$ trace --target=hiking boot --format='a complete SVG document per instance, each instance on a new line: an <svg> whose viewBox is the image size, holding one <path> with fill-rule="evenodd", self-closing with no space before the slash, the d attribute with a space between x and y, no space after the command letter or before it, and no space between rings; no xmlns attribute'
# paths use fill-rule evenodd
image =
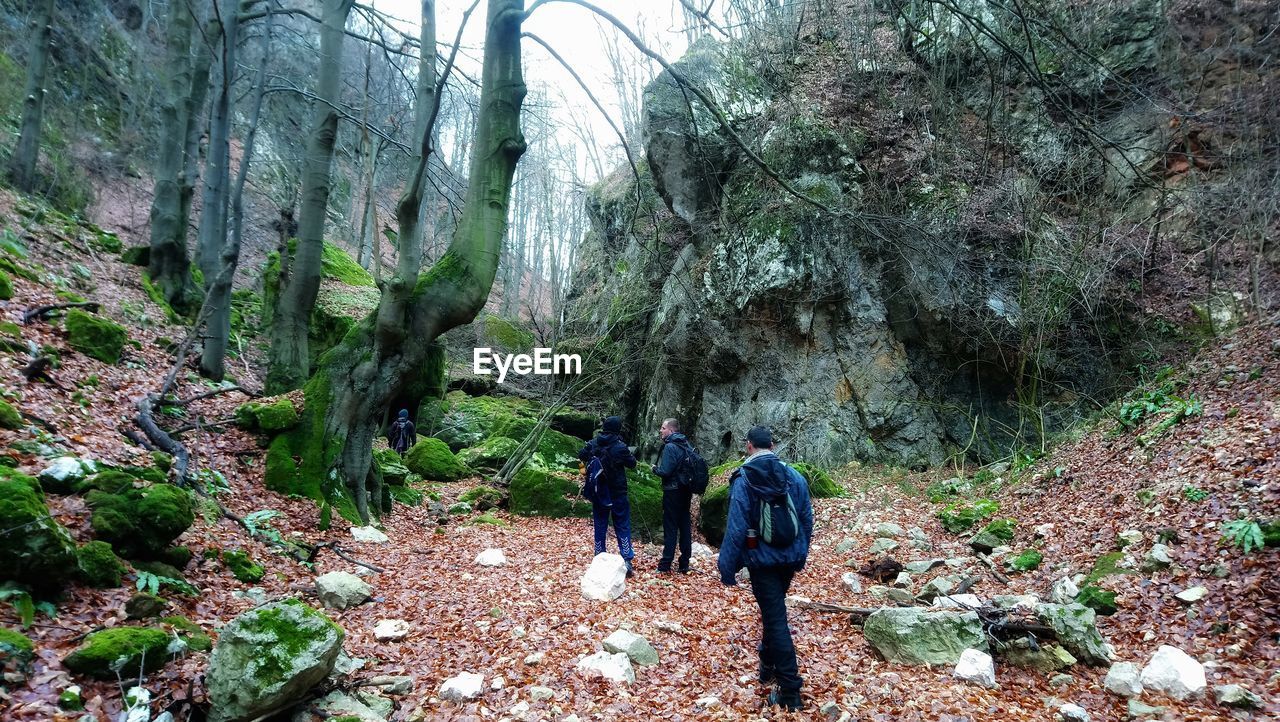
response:
<svg viewBox="0 0 1280 722"><path fill-rule="evenodd" d="M760 684L766 686L774 683L776 679L774 668L770 665L767 665L762 662L760 665L758 672L758 680Z"/></svg>
<svg viewBox="0 0 1280 722"><path fill-rule="evenodd" d="M803 703L799 691L791 691L773 690L768 697L768 704L771 706L780 706L787 711L798 711L802 709Z"/></svg>
<svg viewBox="0 0 1280 722"><path fill-rule="evenodd" d="M670 564L666 564L659 562L656 568L656 572L660 574L669 574L672 570Z"/></svg>
<svg viewBox="0 0 1280 722"><path fill-rule="evenodd" d="M634 574L632 560L624 560L626 569L626 578L631 578Z"/></svg>
<svg viewBox="0 0 1280 722"><path fill-rule="evenodd" d="M690 574L690 566L686 564L678 567L677 571L681 574Z"/></svg>

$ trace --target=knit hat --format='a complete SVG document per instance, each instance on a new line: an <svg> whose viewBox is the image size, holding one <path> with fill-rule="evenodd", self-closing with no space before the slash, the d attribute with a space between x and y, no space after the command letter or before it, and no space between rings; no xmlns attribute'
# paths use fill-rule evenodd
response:
<svg viewBox="0 0 1280 722"><path fill-rule="evenodd" d="M622 421L620 417L616 416L605 417L603 421L602 428L604 432L613 433L619 433L622 429Z"/></svg>
<svg viewBox="0 0 1280 722"><path fill-rule="evenodd" d="M408 419L409 414L406 408L399 411L398 418L403 419Z"/></svg>
<svg viewBox="0 0 1280 722"><path fill-rule="evenodd" d="M757 449L768 449L772 448L774 444L772 434L770 428L765 426L756 426L751 428L747 434L747 440Z"/></svg>

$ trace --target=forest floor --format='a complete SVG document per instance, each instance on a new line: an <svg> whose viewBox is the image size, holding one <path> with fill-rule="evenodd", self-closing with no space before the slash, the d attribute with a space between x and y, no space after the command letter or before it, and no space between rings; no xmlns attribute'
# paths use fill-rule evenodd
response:
<svg viewBox="0 0 1280 722"><path fill-rule="evenodd" d="M375 675L412 675L413 692L395 697L394 719L502 719L520 702L528 703L524 719L692 719L789 718L764 707L764 690L755 681L759 618L748 587L723 588L712 557L696 558L689 576L655 574L659 547L638 545L635 575L621 599L606 603L584 600L578 583L591 558L591 527L587 520L526 518L493 512L505 525L474 523L477 515L455 516L442 528L427 507L399 507L382 521L390 543L355 542L343 521L321 533L316 505L265 490L261 477L263 450L254 435L227 426L185 434L197 469L217 469L229 484L217 497L238 515L269 509L282 513L270 523L280 534L314 543L338 540L352 556L386 571L368 576L373 600L330 616L346 631L345 652L365 662L340 683L351 687ZM1262 521L1280 511L1280 324L1256 321L1208 344L1174 371L1179 396L1199 398L1204 411L1153 435L1158 415L1128 431L1105 416L1024 469L989 475L983 494L1001 503L1000 516L1018 520L1012 551L1038 547L1046 561L1003 585L935 515L946 503L929 501L926 488L958 473L953 469L917 474L855 465L835 472L848 495L815 502L815 536L808 566L796 579L791 593L816 601L874 609L885 601L846 588L841 575L867 562L879 522L920 528L932 549L897 548L897 560L959 559L963 566L945 572L979 576L977 595L1034 593L1046 599L1055 580L1092 570L1126 529L1143 534L1130 550L1139 558L1158 538L1170 539L1171 569L1104 577L1099 585L1116 592L1119 612L1098 622L1119 659L1143 665L1161 644L1176 646L1205 663L1210 691L1184 703L1148 695L1143 701L1166 708L1165 720L1248 719L1213 702L1212 686L1238 682L1264 698L1265 713L1280 719L1280 581L1274 547L1246 553L1223 542L1221 526L1241 514ZM24 308L58 301L52 289L61 286L104 304L103 313L127 325L138 346L118 365L107 365L69 350L58 324L39 320L21 328L23 340L60 350L61 366L52 372L63 388L24 381L22 354L0 356L0 371L18 409L52 423L58 431L0 431L0 447L28 438L70 454L117 463L150 464L150 456L124 439L138 397L157 389L172 360L165 343L182 337L140 289L137 270L78 242L53 242L54 228L35 227L15 215L13 197L0 194L0 224L28 236L29 264L47 269L41 282L14 278L15 297L0 304L4 320L20 322ZM1107 669L1074 666L1070 681L1051 688L1051 675L997 664L998 689L984 689L953 679L950 667L908 667L881 660L846 614L791 608L807 710L790 718L815 720L828 701L858 720L1052 720L1058 702L1075 702L1099 720L1127 720L1126 701L1101 687ZM225 517L208 513L178 540L196 554L184 573L199 595L166 594L172 609L212 631L262 600L299 596L316 605L311 578L328 571L360 569L325 551L312 569L281 555ZM74 585L57 604L57 617L40 616L26 632L36 642L37 658L27 682L0 691L0 718L10 720L80 719L56 708L58 693L72 683L81 685L89 714L106 721L119 712L126 682L96 682L70 676L60 661L92 629L126 624L123 606L134 590L127 584L107 591ZM574 664L620 627L648 638L661 657L657 666L638 667L634 685L613 685L578 674ZM203 700L204 652L173 660L142 683L156 695L155 711L183 699ZM243 548L269 569L258 594L203 551ZM436 699L442 681L463 671L485 675L485 693L461 705ZM51 510L81 543L91 538L83 499L49 495ZM188 418L225 419L245 397L230 393L191 404ZM412 630L401 642L379 643L371 630L382 619L406 619ZM474 560L485 548L503 549L508 565L482 568ZM436 486L446 506L481 479ZM192 374L184 374L176 395L186 398L211 388ZM1187 606L1173 595L1196 584L1209 589L1203 600ZM23 470L35 474L46 460L8 448ZM20 629L17 614L0 607L0 626ZM254 389L253 369L241 366L241 384ZM533 686L550 688L552 697L534 699ZM854 552L835 551L847 539Z"/></svg>

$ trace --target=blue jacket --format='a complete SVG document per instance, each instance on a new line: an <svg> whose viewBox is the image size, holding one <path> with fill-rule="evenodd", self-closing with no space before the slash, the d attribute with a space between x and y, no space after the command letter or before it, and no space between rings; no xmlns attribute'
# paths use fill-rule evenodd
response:
<svg viewBox="0 0 1280 722"><path fill-rule="evenodd" d="M592 457L599 453L604 470L603 474L610 490L615 494L625 494L627 483L625 468L635 468L637 464L635 457L619 435L609 432L602 432L580 450L577 457L585 464L589 464Z"/></svg>
<svg viewBox="0 0 1280 722"><path fill-rule="evenodd" d="M686 436L678 432L669 435L665 440L664 446L658 464L653 467L653 473L662 479L662 489L667 490L673 490L678 488L679 479L674 477L674 473L687 452L689 448Z"/></svg>
<svg viewBox="0 0 1280 722"><path fill-rule="evenodd" d="M750 459L731 476L729 512L725 536L720 548L718 564L722 581L726 584L733 584L735 575L744 566L749 569L778 566L787 566L797 571L803 568L808 554L813 528L813 514L807 481L801 474L784 463L773 452L765 452ZM790 494L800 523L800 532L789 547L781 548L765 544L761 539L756 549L746 549L747 529L757 523L752 517L753 498L775 498L784 492Z"/></svg>

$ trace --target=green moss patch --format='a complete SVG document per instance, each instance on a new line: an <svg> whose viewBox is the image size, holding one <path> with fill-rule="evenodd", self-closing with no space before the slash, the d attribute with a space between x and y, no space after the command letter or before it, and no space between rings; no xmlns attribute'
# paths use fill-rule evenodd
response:
<svg viewBox="0 0 1280 722"><path fill-rule="evenodd" d="M509 460L516 450L520 442L514 439L506 437L490 437L477 445L461 450L458 454L458 459L472 468L493 471L497 471Z"/></svg>
<svg viewBox="0 0 1280 722"><path fill-rule="evenodd" d="M808 482L811 497L819 499L840 497L844 495L844 490L826 471L816 466L801 462L790 464L794 469L802 474Z"/></svg>
<svg viewBox="0 0 1280 722"><path fill-rule="evenodd" d="M0 398L0 428L15 430L22 428L24 424L21 416L17 409L6 400Z"/></svg>
<svg viewBox="0 0 1280 722"><path fill-rule="evenodd" d="M981 531L992 535L1001 541L1008 542L1013 540L1017 523L1016 519L1007 518L992 521Z"/></svg>
<svg viewBox="0 0 1280 722"><path fill-rule="evenodd" d="M458 390L445 395L444 413L440 420L435 436L444 441L455 451L476 445L494 434L494 430L504 423L508 423L508 432L497 435L515 437L516 429L509 424L512 418L537 419L538 413L536 405L527 400L514 397L492 396L470 396ZM520 435L516 440L525 438Z"/></svg>
<svg viewBox="0 0 1280 722"><path fill-rule="evenodd" d="M698 530L707 539L708 543L718 547L722 543L727 524L728 511L730 498L730 486L725 483L711 485L701 497L698 524Z"/></svg>
<svg viewBox="0 0 1280 722"><path fill-rule="evenodd" d="M1017 571L1028 571L1033 570L1039 567L1043 560L1043 555L1038 550L1032 549L1027 549L1010 561L1010 566Z"/></svg>
<svg viewBox="0 0 1280 722"><path fill-rule="evenodd" d="M404 464L411 471L430 481L454 481L466 475L467 469L455 456L447 444L437 438L427 437L418 441L405 455Z"/></svg>
<svg viewBox="0 0 1280 722"><path fill-rule="evenodd" d="M34 657L34 645L28 637L16 631L0 627L0 671L9 670L21 670L26 668Z"/></svg>
<svg viewBox="0 0 1280 722"><path fill-rule="evenodd" d="M64 666L72 672L102 679L116 680L118 676L127 677L137 675L139 671L151 673L161 669L169 657L169 649L172 638L166 630L154 628L119 627L95 632L89 635L81 646L63 660Z"/></svg>
<svg viewBox="0 0 1280 722"><path fill-rule="evenodd" d="M51 591L61 588L76 571L76 548L71 536L49 513L37 482L29 476L13 473L0 478L0 579L13 580L26 585L37 591Z"/></svg>
<svg viewBox="0 0 1280 722"><path fill-rule="evenodd" d="M213 645L211 637L199 626L185 617L179 616L170 616L158 620L160 624L170 626L174 633L191 651L206 652L211 650Z"/></svg>
<svg viewBox="0 0 1280 722"><path fill-rule="evenodd" d="M9 300L13 298L14 292L11 278L8 273L7 273L0 269L0 300Z"/></svg>
<svg viewBox="0 0 1280 722"><path fill-rule="evenodd" d="M194 522L194 509L191 496L187 491L168 484L155 484L143 489L131 488L115 494L99 491L90 492L86 499L93 512L91 524L97 537L110 543L127 557L156 558Z"/></svg>
<svg viewBox="0 0 1280 722"><path fill-rule="evenodd" d="M492 509L501 507L504 501L504 495L500 490L484 485L480 485L467 491L460 495L459 500L468 503L475 509L482 512Z"/></svg>
<svg viewBox="0 0 1280 722"><path fill-rule="evenodd" d="M937 517L946 530L954 534L962 533L970 529L979 521L995 514L999 509L998 503L987 499L981 499L971 502L963 501L952 503L937 513Z"/></svg>
<svg viewBox="0 0 1280 722"><path fill-rule="evenodd" d="M265 568L256 562L245 552L240 550L222 551L221 556L222 563L230 570L237 580L250 584L259 582L266 574Z"/></svg>
<svg viewBox="0 0 1280 722"><path fill-rule="evenodd" d="M1101 615L1111 615L1118 611L1115 592L1105 590L1093 585L1089 585L1082 588L1075 601L1094 610Z"/></svg>
<svg viewBox="0 0 1280 722"><path fill-rule="evenodd" d="M128 333L122 326L77 309L71 309L65 318L65 325L68 335L68 343L74 349L86 355L108 364L114 364L119 361L123 347L128 340Z"/></svg>
<svg viewBox="0 0 1280 722"><path fill-rule="evenodd" d="M260 402L249 402L238 407L235 413L237 424L247 430L273 432L287 430L297 425L300 416L292 400L287 396L281 396Z"/></svg>
<svg viewBox="0 0 1280 722"><path fill-rule="evenodd" d="M89 585L100 588L112 588L120 586L126 569L115 554L111 545L102 541L91 541L78 548L76 553L77 565L81 578Z"/></svg>
<svg viewBox="0 0 1280 722"><path fill-rule="evenodd" d="M532 467L526 466L511 481L508 509L515 514L527 516L542 516L554 518L575 517L587 517L591 515L591 504L580 496L580 484L576 479Z"/></svg>
<svg viewBox="0 0 1280 722"><path fill-rule="evenodd" d="M124 249L120 254L120 258L123 263L130 265L142 267L146 267L150 265L150 246L132 246Z"/></svg>

